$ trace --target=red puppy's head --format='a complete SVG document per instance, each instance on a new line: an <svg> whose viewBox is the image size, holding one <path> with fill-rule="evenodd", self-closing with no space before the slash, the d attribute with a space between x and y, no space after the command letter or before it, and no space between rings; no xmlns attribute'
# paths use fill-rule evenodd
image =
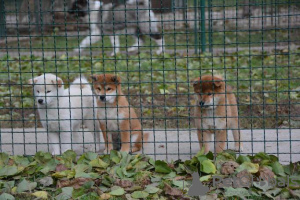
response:
<svg viewBox="0 0 300 200"><path fill-rule="evenodd" d="M205 75L192 80L192 81L197 102L197 106L200 106L201 108L208 109L212 109L216 107L219 103L221 98L223 98L225 94L225 83L222 77L220 76Z"/></svg>
<svg viewBox="0 0 300 200"><path fill-rule="evenodd" d="M117 94L120 94L121 89L120 82L121 84L121 80L120 77L113 74L101 74L99 75L93 75L90 77L94 80L93 81L94 90L97 96L97 99L102 102L111 103L111 104L115 102L116 100Z"/></svg>

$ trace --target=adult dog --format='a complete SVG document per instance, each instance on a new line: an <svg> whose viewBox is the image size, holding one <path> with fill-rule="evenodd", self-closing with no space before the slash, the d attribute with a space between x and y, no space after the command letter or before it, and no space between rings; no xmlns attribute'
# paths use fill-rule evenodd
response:
<svg viewBox="0 0 300 200"><path fill-rule="evenodd" d="M118 35L120 32L125 30L128 33L133 31L135 39L134 45L127 50L130 52L137 51L139 46L143 45L145 35L149 35L153 39L159 47L156 51L156 54L161 54L164 49L164 43L161 32L159 32L157 20L153 12L150 8L148 0L128 0L125 4L111 3L104 4L96 1L90 4L87 0L76 0L72 5L72 7L69 11L70 14L77 14L79 17L83 17L90 13L89 21L91 18L90 24L91 34L83 39L78 49L74 49L76 52L81 51L100 40L102 36L109 35L110 40L113 48L112 56L120 52L120 41Z"/></svg>

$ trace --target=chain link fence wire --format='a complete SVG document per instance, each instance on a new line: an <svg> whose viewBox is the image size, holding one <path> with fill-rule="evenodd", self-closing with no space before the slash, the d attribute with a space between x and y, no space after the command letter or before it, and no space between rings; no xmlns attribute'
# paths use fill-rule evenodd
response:
<svg viewBox="0 0 300 200"><path fill-rule="evenodd" d="M56 119L49 117L41 119L38 112L38 101L36 92L28 80L46 73L56 74L55 87L59 78L64 82L63 88L68 88L77 77L85 77L95 92L90 97L100 99L100 93L90 76L97 74L113 74L120 77L123 96L127 98L129 105L118 103L113 112L106 105L92 104L86 107L82 106L89 95L83 95L82 90L76 102L81 102L79 107L72 109L81 110L80 119L84 118L83 113L86 109L92 109L92 121L95 128L100 121L107 128L109 123L117 121L119 129L113 134L114 148L119 149L125 144L120 136L123 132L132 133L134 128L131 121L129 127L121 129L122 120L140 120L142 131L149 134L149 141L142 140L143 146L141 151L157 159L173 160L190 158L196 154L199 148L193 108L198 107L193 87L192 80L203 75L222 75L227 88L231 88L236 97L239 117L238 127L245 150L239 154L253 154L261 151L277 155L282 163L295 162L300 160L300 75L300 2L296 0L186 0L105 0L101 1L83 0L65 0L61 1L47 0L0 0L0 151L15 154L33 155L38 151L51 151L53 144L49 144L49 136L51 132L43 127L42 123L48 124L52 121L58 121L60 135L64 135L65 125L71 128L76 120L70 113L65 119L61 116ZM98 133L96 129L90 131L83 122L79 122L79 139L67 138L65 142L60 138L57 144L68 143L79 153L86 151L96 151L101 153L105 146L105 142L101 133L100 142L96 140ZM228 136L225 149L233 149L235 144L230 130ZM70 91L63 95L56 95L56 99L67 98L70 104L73 100L69 97ZM71 113L70 105L64 108L58 107L50 108L56 112L60 109ZM216 145L216 134L213 134L210 146ZM214 123L219 123L218 116L210 118ZM130 134L130 144L134 145L134 135ZM121 113L122 109L128 110L128 116ZM46 92L48 86L41 84ZM138 116L132 115L133 109ZM73 129L72 136L77 131Z"/></svg>

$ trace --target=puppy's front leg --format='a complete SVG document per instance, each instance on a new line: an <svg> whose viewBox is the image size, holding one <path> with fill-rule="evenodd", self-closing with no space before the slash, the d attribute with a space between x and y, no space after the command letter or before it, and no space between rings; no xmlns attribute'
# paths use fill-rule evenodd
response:
<svg viewBox="0 0 300 200"><path fill-rule="evenodd" d="M71 142L71 131L72 130L68 129L64 128L66 129L61 130L60 134L61 144L61 153L63 153L68 150L72 149Z"/></svg>
<svg viewBox="0 0 300 200"><path fill-rule="evenodd" d="M121 143L122 143L121 146L121 150L119 151L123 151L129 153L130 149L130 130L129 130L130 128L128 120L124 121L123 121L120 127Z"/></svg>
<svg viewBox="0 0 300 200"><path fill-rule="evenodd" d="M50 132L49 135L49 143L53 145L51 145L52 150L51 154L54 155L60 155L60 148L59 137L59 133L55 132Z"/></svg>
<svg viewBox="0 0 300 200"><path fill-rule="evenodd" d="M203 145L204 145L205 153L208 153L209 151L209 142L211 141L211 137L210 133L207 132L202 130L203 129L199 129L197 130L199 143L200 147L200 151L201 150Z"/></svg>
<svg viewBox="0 0 300 200"><path fill-rule="evenodd" d="M101 123L100 124L100 125L103 136L105 143L105 148L103 152L105 153L105 152L109 153L113 148L112 143L112 135L108 133L107 132L106 127L107 126Z"/></svg>
<svg viewBox="0 0 300 200"><path fill-rule="evenodd" d="M226 147L227 135L227 130L217 130L215 133L215 143L216 141L215 151L216 153L220 153L220 152L224 151L225 147Z"/></svg>

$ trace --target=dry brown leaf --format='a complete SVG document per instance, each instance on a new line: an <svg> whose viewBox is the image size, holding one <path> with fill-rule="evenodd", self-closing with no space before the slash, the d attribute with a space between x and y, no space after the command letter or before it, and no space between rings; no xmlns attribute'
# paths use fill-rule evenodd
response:
<svg viewBox="0 0 300 200"><path fill-rule="evenodd" d="M116 179L115 183L116 185L121 187L124 188L131 187L133 184L131 181L127 180Z"/></svg>
<svg viewBox="0 0 300 200"><path fill-rule="evenodd" d="M66 165L61 164L59 164L56 166L56 170L54 171L59 172L64 171L69 169L65 166Z"/></svg>
<svg viewBox="0 0 300 200"><path fill-rule="evenodd" d="M182 196L183 194L181 190L174 188L173 188L169 185L165 183L164 190L165 194L173 196Z"/></svg>
<svg viewBox="0 0 300 200"><path fill-rule="evenodd" d="M93 180L90 178L76 178L71 180L67 179L63 179L58 181L57 184L57 188L68 187L73 187L74 189L78 189L87 182Z"/></svg>
<svg viewBox="0 0 300 200"><path fill-rule="evenodd" d="M239 164L233 161L227 161L229 162L224 162L221 167L221 174L225 175L229 175L234 173L236 169L239 165Z"/></svg>
<svg viewBox="0 0 300 200"><path fill-rule="evenodd" d="M258 174L258 178L259 177L264 180L268 180L267 181L274 178L275 175L268 167L262 166L259 168Z"/></svg>
<svg viewBox="0 0 300 200"><path fill-rule="evenodd" d="M246 170L244 170L240 172L236 175L236 182L235 180L233 185L235 188L250 187L251 187L252 179L252 175Z"/></svg>

